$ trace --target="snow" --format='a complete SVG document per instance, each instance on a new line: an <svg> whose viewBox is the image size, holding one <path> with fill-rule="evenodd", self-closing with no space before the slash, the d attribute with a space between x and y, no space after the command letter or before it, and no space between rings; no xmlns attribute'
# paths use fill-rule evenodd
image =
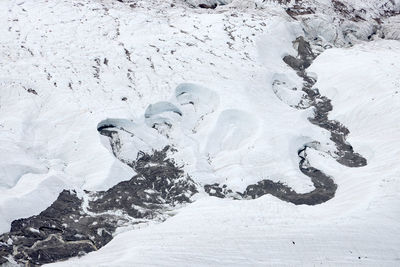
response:
<svg viewBox="0 0 400 267"><path fill-rule="evenodd" d="M289 265L304 266L317 265L338 266L395 266L399 261L399 234L400 180L399 155L400 145L398 115L400 110L399 87L399 43L390 40L361 44L349 49L329 49L317 59L311 69L318 75L318 86L322 93L332 98L334 108L332 119L341 119L351 130L349 141L368 159L368 166L361 168L346 168L324 154L313 150L309 151L311 164L331 174L339 186L336 197L326 203L315 206L296 206L267 195L255 200L241 201L204 197L183 208L166 222L119 234L105 247L84 257L48 266L66 266L71 264L82 266L124 266L128 265L165 266L189 265L196 266L218 266L235 265L242 266Z"/></svg>
<svg viewBox="0 0 400 267"><path fill-rule="evenodd" d="M311 164L332 176L338 186L336 196L326 203L315 206L296 206L267 195L255 200L243 201L223 200L198 194L195 202L176 211L176 215L163 222L120 232L110 243L96 252L52 266L161 266L198 266L333 265L393 266L399 264L400 206L400 125L398 121L400 109L400 45L398 41L377 40L362 43L374 29L371 21L338 25L329 10L322 14L306 16L300 21L294 21L275 3L266 3L267 9L254 7L262 1L238 1L210 10L188 8L187 3L163 1L136 1L135 7L115 1L59 1L53 3L38 1L9 1L0 4L0 174L0 232L8 231L12 220L37 214L52 203L62 189L104 190L133 176L135 172L112 155L108 139L97 132L98 127L116 125L123 143L119 156L124 159L134 160L138 151L148 152L172 144L178 151L171 155L197 183L224 183L234 190L243 191L247 185L266 179L284 182L298 192L307 192L314 189L310 179L299 171L297 150L308 142L319 140L322 151L308 151ZM328 132L307 121L313 110L294 108L302 97L301 82L295 72L282 62L283 55L296 55L291 41L305 33L311 37L319 36L323 45L344 44L350 39L356 46L325 50L308 70L315 74L320 92L331 99L334 108L329 117L343 123L351 132L348 139L356 151L368 159L368 165L362 168L345 168L325 153L334 151ZM388 38L398 39L398 18L394 17L384 21L382 30ZM354 7L375 10L377 1L354 1ZM341 35L345 27L356 31L355 38ZM154 122L172 124L171 128L152 128ZM190 1L196 7L200 1Z"/></svg>
<svg viewBox="0 0 400 267"><path fill-rule="evenodd" d="M393 16L395 17L388 18L385 22L383 26L383 30L382 30L385 37L385 38L395 40L400 40L400 28L399 26L400 16Z"/></svg>

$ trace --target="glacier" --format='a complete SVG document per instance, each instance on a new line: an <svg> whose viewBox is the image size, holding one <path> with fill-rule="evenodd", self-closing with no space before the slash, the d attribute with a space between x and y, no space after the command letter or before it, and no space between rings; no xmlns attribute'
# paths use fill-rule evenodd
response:
<svg viewBox="0 0 400 267"><path fill-rule="evenodd" d="M400 122L400 28L399 23L400 1L353 1L341 0L265 1L258 0L208 1L153 0L141 1L85 0L61 2L9 0L0 3L0 234L0 264L11 266L22 264L57 266L253 266L397 266L400 262Z"/></svg>

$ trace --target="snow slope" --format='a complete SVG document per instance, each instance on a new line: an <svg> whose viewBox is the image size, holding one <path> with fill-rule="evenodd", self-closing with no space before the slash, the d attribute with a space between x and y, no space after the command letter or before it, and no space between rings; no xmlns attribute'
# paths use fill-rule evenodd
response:
<svg viewBox="0 0 400 267"><path fill-rule="evenodd" d="M0 2L0 190L0 233L9 231L12 220L37 214L49 206L63 189L88 190L104 190L134 175L134 171L114 157L107 139L97 132L99 124L117 119L147 142L141 142L124 135L121 157L134 159L138 150L150 151L172 143L179 151L172 156L197 183L224 183L234 190L243 191L247 185L266 179L283 182L301 193L314 189L310 179L299 171L297 150L306 142L318 139L322 149L308 152L311 164L333 177L338 189L333 199L318 206L296 206L268 195L255 200L241 201L213 198L200 191L194 203L176 211L176 215L164 222L137 229L122 229L108 245L84 257L53 265L100 266L160 265L165 266L200 265L204 266L227 265L253 266L276 265L345 265L394 266L400 264L400 212L400 126L398 122L400 109L400 42L378 39L383 33L387 39L398 39L399 17L384 18L380 29L374 19L380 12L379 1L348 1L356 10L367 9L366 21L339 20L329 1L306 1L319 11L294 20L276 2L238 1L211 10L190 8L186 1L132 1L125 3L110 0L94 1L11 1ZM312 113L311 109L298 110L292 107L300 102L303 92L299 90L302 82L293 70L283 63L282 56L296 53L291 41L304 34L311 38L318 37L314 48L322 52L308 71L317 77L320 93L332 99L333 109L329 117L343 123L351 131L348 140L357 152L367 158L368 166L353 169L342 166L328 155L335 150L327 132L306 120ZM152 123L166 120L172 123L173 128L160 133L150 127ZM395 0L389 10L398 11L399 2ZM335 45L345 45L349 48L322 49ZM272 84L278 78L288 86ZM190 90L188 98L179 94L183 90ZM364 42L377 30L371 42Z"/></svg>
<svg viewBox="0 0 400 267"><path fill-rule="evenodd" d="M349 49L329 49L317 59L311 69L319 76L318 85L322 93L331 97L335 108L331 116L347 124L351 132L349 139L368 158L369 164L365 168L351 169L341 166L332 160L319 152L312 156L312 163L334 176L339 188L335 198L323 204L315 206L296 206L267 195L255 200L241 201L205 197L182 209L173 217L163 223L119 234L104 248L81 258L48 266L66 266L71 264L79 266L125 266L129 265L150 266L225 266L229 265L248 266L310 266L314 265L335 266L396 266L400 260L399 242L400 176L399 158L400 142L400 129L397 121L400 108L399 43L392 40L361 44Z"/></svg>
<svg viewBox="0 0 400 267"><path fill-rule="evenodd" d="M109 117L130 118L140 117L146 107L153 101L167 99L181 81L208 81L210 73L218 77L220 86L230 87L222 81L250 77L253 69L259 68L251 58L247 59L244 51L229 50L225 53L229 37L220 22L228 19L226 14L206 14L202 32L195 31L199 18L182 16L183 6L166 15L159 11L164 7L152 10L147 5L133 9L128 6L114 1L96 2L91 1L83 2L66 1L50 4L45 1L29 2L3 2L1 31L4 38L1 44L1 139L4 144L1 148L2 194L0 205L1 231L8 231L11 220L38 213L55 199L61 189L69 186L86 189L106 189L117 182L132 177L132 171L116 159L101 142L96 127L99 122ZM41 194L38 184L53 171L57 172L58 183L47 195ZM249 62L251 67L246 73L233 66L222 64L231 58L244 58L243 62ZM8 192L28 178L31 173L37 173L37 179L18 194ZM20 207L15 214L5 210L18 198ZM33 203L29 199L29 194L42 197L43 203ZM257 24L256 28L244 33L244 38L264 27ZM249 27L254 25L250 15L245 15L249 20ZM239 50L244 44L245 40L237 44ZM8 157L11 152L18 163ZM28 89L34 90L38 94L28 93ZM213 47L201 45L212 42ZM240 18L228 18L237 22ZM127 97L127 101L122 101L122 97ZM174 22L169 19L175 16Z"/></svg>
<svg viewBox="0 0 400 267"><path fill-rule="evenodd" d="M3 42L1 48L1 75L2 79L1 110L2 139L4 143L2 157L7 157L11 150L17 163L9 159L0 161L3 177L0 216L2 232L7 231L12 220L36 214L52 203L63 188L74 188L90 190L104 190L122 180L129 179L133 174L131 170L114 158L101 141L96 129L98 123L107 118L141 118L147 106L159 100L168 100L178 85L183 82L193 82L229 92L221 106L229 108L238 103L228 95L236 91L236 100L249 84L262 84L266 76L265 67L256 62L257 48L246 44L251 43L265 30L264 16L251 13L236 13L240 17L231 16L231 12L215 13L188 10L183 4L167 13L163 12L168 3L158 6L153 3L140 3L135 7L113 1L95 2L91 1L81 2L68 1L51 4L44 1L32 2L9 1L1 10ZM41 193L45 188L37 186L54 171L59 181L45 194ZM29 196L42 198L41 203L33 203ZM16 209L9 204L18 199L20 208ZM23 187L18 193L11 193L14 187ZM29 179L32 172L38 174L33 182ZM235 27L242 24L243 19L247 21L245 27ZM24 186L25 177L31 186ZM273 95L268 89L265 94ZM233 61L239 64L225 64ZM29 88L37 93L29 93ZM7 211L7 207L16 211ZM280 167L287 167L283 162ZM185 16L186 11L192 15Z"/></svg>

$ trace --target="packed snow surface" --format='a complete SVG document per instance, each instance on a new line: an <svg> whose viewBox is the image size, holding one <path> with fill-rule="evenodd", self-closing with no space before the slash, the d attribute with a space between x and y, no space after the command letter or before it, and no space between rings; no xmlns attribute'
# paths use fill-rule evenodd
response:
<svg viewBox="0 0 400 267"><path fill-rule="evenodd" d="M174 211L174 215L162 223L120 229L111 242L96 252L49 266L260 266L271 265L396 266L400 263L400 52L398 16L386 20L376 35L385 34L390 40L369 37L374 30L371 20L336 27L337 20L327 11L319 16L311 14L295 21L276 3L270 2L260 9L261 1L213 1L223 5L213 9L195 9L200 1L176 1L132 1L126 4L115 1L9 1L0 3L0 181L0 233L7 232L13 220L38 214L52 203L63 189L88 190L106 190L121 181L129 179L136 173L113 155L108 139L97 132L98 127L115 125L124 131L119 159L135 159L139 151L149 152L171 144L178 151L170 156L199 184L221 183L239 192L263 179L282 182L300 193L312 191L314 185L299 169L298 151L305 143L317 140L321 149L308 151L309 163L332 177L338 186L335 197L327 202L316 206L294 205L268 195L254 200L243 201L210 197L203 192L196 195L194 202ZM307 72L318 80L315 87L332 101L333 109L329 116L345 125L350 131L347 141L369 161L363 168L349 168L341 165L330 156L336 150L328 131L311 124L307 119L314 113L304 102L300 109L294 107L303 99L302 80L281 59L286 55L297 55L292 41L304 34L321 39L320 53ZM354 9L376 10L378 1L353 1ZM310 1L320 8L329 1ZM345 36L342 31L346 26L350 33ZM330 48L337 44L347 46L340 48ZM391 1L394 6L400 5L399 1Z"/></svg>

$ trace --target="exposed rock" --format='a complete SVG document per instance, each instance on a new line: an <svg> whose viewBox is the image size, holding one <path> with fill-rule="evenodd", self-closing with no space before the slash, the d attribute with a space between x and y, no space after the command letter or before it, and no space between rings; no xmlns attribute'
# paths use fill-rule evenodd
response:
<svg viewBox="0 0 400 267"><path fill-rule="evenodd" d="M130 164L138 174L131 179L118 184L106 191L92 192L85 192L84 197L80 196L74 191L62 191L56 201L48 208L38 215L13 221L10 232L0 236L0 264L7 262L6 257L10 256L17 262L35 266L79 256L98 249L111 241L116 228L128 224L138 223L151 219L163 219L162 214L166 211L173 208L177 204L190 202L190 197L197 192L194 182L179 169L172 160L165 158L169 147L161 151L156 151L150 155L142 153L135 163Z"/></svg>
<svg viewBox="0 0 400 267"><path fill-rule="evenodd" d="M340 163L349 167L361 167L367 164L367 160L354 151L352 146L346 142L346 138L349 133L348 129L338 121L328 119L328 115L332 108L331 101L326 97L321 95L317 89L312 89L316 81L315 79L307 75L306 70L312 63L316 56L313 52L309 43L301 36L294 41L294 45L297 49L298 53L297 57L289 55L284 57L283 61L296 71L299 76L303 78L304 84L302 89L306 94L306 102L310 104L314 109L314 116L308 119L310 122L318 126L327 130L331 133L331 139L335 144L337 149L335 159ZM290 202L297 205L303 204L310 205L314 205L323 203L334 197L337 187L332 178L321 171L311 166L307 159L306 150L312 146L305 144L303 148L298 151L299 160L299 168L302 173L310 177L315 189L307 193L300 194L296 192L290 187L279 182L274 182L270 180L263 180L255 184L248 186L244 192L235 192L242 198L250 198L254 199L266 194L270 194L282 200ZM205 190L209 195L223 198L231 196L235 194L225 185L214 184L204 186Z"/></svg>
<svg viewBox="0 0 400 267"><path fill-rule="evenodd" d="M90 192L62 191L56 201L48 208L38 215L13 221L10 232L0 235L0 264L7 263L7 257L31 267L79 256L98 249L112 240L113 234L118 227L135 224L151 220L163 220L165 212L172 209L178 204L190 202L193 195L198 192L197 186L190 177L171 160L167 156L167 152L174 149L168 146L161 150L148 154L140 152L136 160L128 162L120 157L121 143L118 130L123 130L122 126L118 128L118 123L127 123L122 120L114 120L108 119L98 125L99 133L108 137L114 156L135 170L137 174L128 181L121 182L106 191ZM302 36L293 42L298 52L297 56L286 56L283 60L297 72L304 82L303 90L308 103L315 109L314 117L309 118L310 122L331 132L331 140L336 144L337 152L334 156L339 163L351 167L365 166L367 162L363 157L353 151L352 146L345 141L350 131L339 122L327 118L332 108L331 101L314 88L315 79L307 75L306 70L316 57L309 44ZM248 186L244 192L234 192L225 185L216 184L204 185L205 192L212 196L239 199L254 199L266 194L270 194L282 200L297 204L315 205L325 202L334 197L337 187L332 178L321 171L311 166L307 159L307 149L314 148L313 144L307 143L298 151L300 171L311 179L315 189L310 192L301 194L281 183L265 180ZM148 107L145 114L147 119L166 112L171 112L181 117L182 113L177 107L168 102L160 102ZM184 89L178 96L188 95L182 102L197 105L196 101L190 101L189 89Z"/></svg>
<svg viewBox="0 0 400 267"><path fill-rule="evenodd" d="M207 5L209 4L199 4L198 7L206 9L215 9L217 6L217 4Z"/></svg>

